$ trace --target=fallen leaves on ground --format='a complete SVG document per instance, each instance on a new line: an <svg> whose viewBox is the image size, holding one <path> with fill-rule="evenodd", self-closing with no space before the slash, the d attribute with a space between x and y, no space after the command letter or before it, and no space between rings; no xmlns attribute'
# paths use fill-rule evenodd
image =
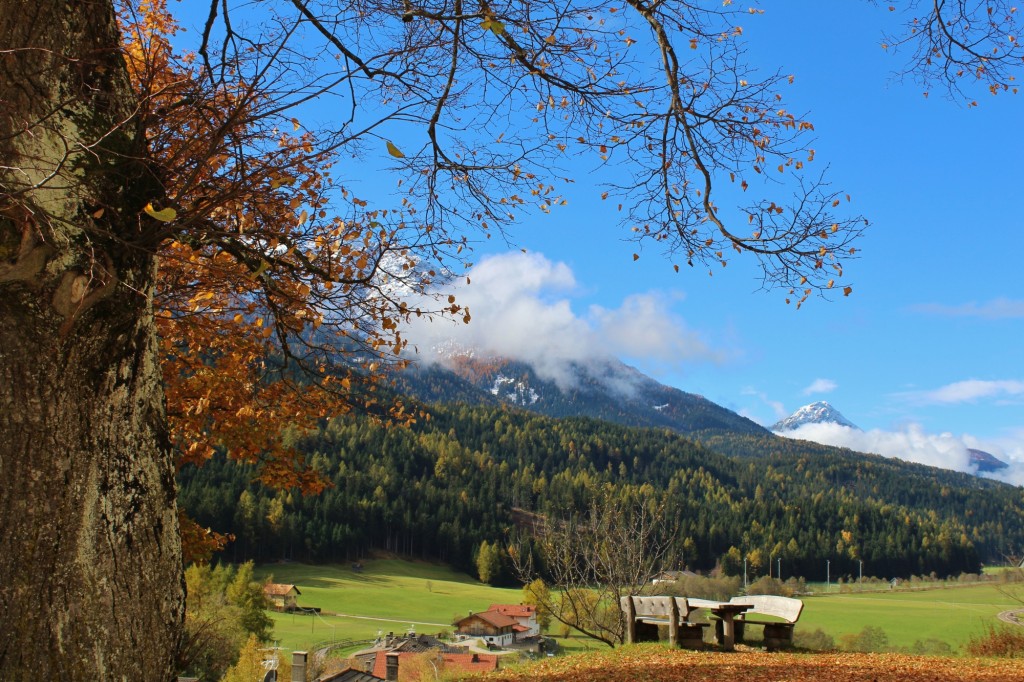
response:
<svg viewBox="0 0 1024 682"><path fill-rule="evenodd" d="M605 682L701 682L712 680L756 680L760 682L807 682L813 680L832 682L907 682L1012 681L1024 680L1024 660L927 657L896 654L723 652L691 652L639 646L623 648L615 651L550 659L531 665L490 674L483 678L489 682L580 682L594 680Z"/></svg>

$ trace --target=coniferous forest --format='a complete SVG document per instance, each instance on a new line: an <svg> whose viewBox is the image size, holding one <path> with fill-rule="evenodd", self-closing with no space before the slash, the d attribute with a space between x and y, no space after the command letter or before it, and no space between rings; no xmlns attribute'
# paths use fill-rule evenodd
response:
<svg viewBox="0 0 1024 682"><path fill-rule="evenodd" d="M217 456L202 469L188 468L180 473L180 504L201 523L237 537L223 552L227 560L336 562L358 559L373 549L444 561L471 572L480 543L505 543L526 511L556 518L586 507L597 492L608 487L623 493L646 486L664 501L670 526L677 530L673 556L678 564L705 571L718 564L729 573L741 573L744 557L752 574L764 574L781 563L783 575L824 580L828 561L831 579L859 574L890 577L935 573L941 576L978 571L983 563L1001 561L1024 546L1024 490L972 476L814 444L756 435L715 436L715 450L667 430L629 428L586 418L553 419L497 406L432 408L431 417L406 428L387 427L367 418L351 416L334 419L315 432L287 434L333 485L317 496L269 490L255 482L254 470Z"/></svg>

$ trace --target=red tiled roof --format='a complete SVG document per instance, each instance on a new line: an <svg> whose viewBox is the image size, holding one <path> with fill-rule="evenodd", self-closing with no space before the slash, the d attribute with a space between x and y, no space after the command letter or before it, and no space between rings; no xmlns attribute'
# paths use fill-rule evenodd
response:
<svg viewBox="0 0 1024 682"><path fill-rule="evenodd" d="M264 587L264 591L267 595L274 596L284 596L288 594L293 590L294 590L296 594L302 594L294 584L285 584L267 583Z"/></svg>
<svg viewBox="0 0 1024 682"><path fill-rule="evenodd" d="M444 667L462 670L468 672L485 672L499 670L498 656L489 654L461 654L443 653L439 655L443 661ZM374 663L373 674L378 677L386 678L386 652L381 651L377 653ZM420 656L431 656L436 658L438 654L432 652L424 653L399 652L399 670L401 671L403 662L413 660Z"/></svg>
<svg viewBox="0 0 1024 682"><path fill-rule="evenodd" d="M519 624L517 624L513 626L513 630L516 632L526 632L530 630L530 628L526 626Z"/></svg>
<svg viewBox="0 0 1024 682"><path fill-rule="evenodd" d="M535 605L526 605L522 604L518 605L493 604L489 607L489 611L496 611L501 614L515 618L528 618L535 615L536 609Z"/></svg>

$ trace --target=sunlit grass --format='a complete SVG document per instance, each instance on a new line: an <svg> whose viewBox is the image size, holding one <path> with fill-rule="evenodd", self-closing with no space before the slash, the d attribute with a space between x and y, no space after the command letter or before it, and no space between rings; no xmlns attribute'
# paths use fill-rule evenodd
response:
<svg viewBox="0 0 1024 682"><path fill-rule="evenodd" d="M412 627L418 633L435 633L451 630L453 620L474 611L484 611L493 603L520 603L523 593L516 589L493 588L444 566L423 562L409 562L397 560L367 560L360 572L347 565L272 564L259 567L256 574L262 579L271 574L275 582L296 584L301 593L297 603L304 607L320 607L320 615L272 613L275 624L274 634L282 646L292 649L308 649L316 642L356 639L373 639L380 632L404 633Z"/></svg>

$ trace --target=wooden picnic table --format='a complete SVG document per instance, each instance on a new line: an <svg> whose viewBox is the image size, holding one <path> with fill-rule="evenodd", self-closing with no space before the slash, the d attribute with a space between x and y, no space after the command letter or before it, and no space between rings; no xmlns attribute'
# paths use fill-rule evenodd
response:
<svg viewBox="0 0 1024 682"><path fill-rule="evenodd" d="M691 611L700 608L707 608L715 616L719 618L721 627L716 627L718 642L724 651L733 651L735 647L735 617L753 607L749 604L716 601L700 599L686 599Z"/></svg>

